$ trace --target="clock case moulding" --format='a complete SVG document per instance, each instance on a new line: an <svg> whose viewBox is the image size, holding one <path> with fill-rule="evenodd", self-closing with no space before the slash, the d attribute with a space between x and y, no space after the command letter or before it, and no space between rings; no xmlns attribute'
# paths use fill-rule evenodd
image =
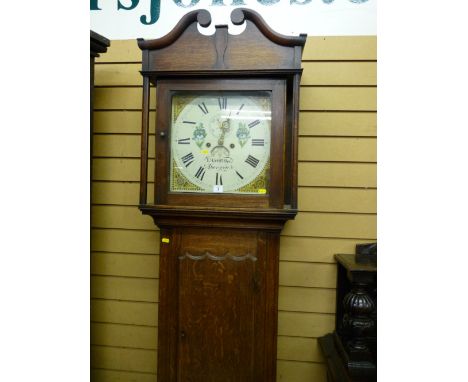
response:
<svg viewBox="0 0 468 382"><path fill-rule="evenodd" d="M175 221L187 216L191 221L190 225L204 225L213 219L226 221L228 225L245 225L238 219L254 222L281 229L285 221L294 218L297 212L297 161L299 98L299 85L302 72L301 61L306 35L294 36L285 36L277 33L270 28L258 13L249 9L237 8L231 14L231 22L236 25L246 24L245 30L239 35L228 34L228 25L216 25L214 35L204 35L199 32L197 24L207 28L211 23L211 16L207 10L195 10L185 15L171 32L162 38L151 40L138 39L138 45L142 52L143 100L140 193L139 207L142 213L151 215L158 225ZM238 89L252 90L279 88L273 96L273 108L277 115L272 121L272 134L274 125L280 125L278 130L280 137L272 135L270 192L265 196L255 196L232 194L171 194L168 190L169 155L170 145L168 118L170 111L170 90L181 89L207 89L232 90L235 82ZM154 203L147 203L147 189L150 95L150 84L156 85L157 97L155 189Z"/></svg>

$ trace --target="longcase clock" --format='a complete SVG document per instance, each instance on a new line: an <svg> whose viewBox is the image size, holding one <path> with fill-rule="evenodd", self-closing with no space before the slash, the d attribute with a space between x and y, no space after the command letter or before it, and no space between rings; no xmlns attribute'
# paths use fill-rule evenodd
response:
<svg viewBox="0 0 468 382"><path fill-rule="evenodd" d="M223 382L245 382L276 381L276 354L279 244L281 230L286 221L294 218L297 212L297 157L299 94L302 50L307 36L287 37L272 31L257 13L246 9L235 9L230 16L234 25L246 24L243 33L236 35L229 34L227 25L217 25L213 35L202 34L197 30L211 24L210 14L204 10L189 12L167 36L154 40L137 40L142 53L143 97L140 210L153 218L160 231L160 277L158 349L158 381ZM156 86L155 170L154 201L147 202L149 137L150 83Z"/></svg>

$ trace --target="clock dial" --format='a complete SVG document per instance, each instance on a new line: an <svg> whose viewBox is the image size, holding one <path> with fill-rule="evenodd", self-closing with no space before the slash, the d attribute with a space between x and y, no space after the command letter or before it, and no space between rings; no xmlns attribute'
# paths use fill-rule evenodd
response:
<svg viewBox="0 0 468 382"><path fill-rule="evenodd" d="M180 92L172 95L170 192L188 192L211 193L216 192L246 194L268 194L271 132L271 92L214 92L198 93Z"/></svg>

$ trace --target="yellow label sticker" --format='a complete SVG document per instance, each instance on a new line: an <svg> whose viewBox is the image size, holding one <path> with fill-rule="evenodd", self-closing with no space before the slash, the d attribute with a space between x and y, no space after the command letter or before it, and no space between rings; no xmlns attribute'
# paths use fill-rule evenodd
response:
<svg viewBox="0 0 468 382"><path fill-rule="evenodd" d="M205 149L203 150L201 150L201 154L205 154L206 156L209 152L209 150Z"/></svg>
<svg viewBox="0 0 468 382"><path fill-rule="evenodd" d="M263 189L258 189L258 193L261 194L266 194L266 189L261 188Z"/></svg>
<svg viewBox="0 0 468 382"><path fill-rule="evenodd" d="M170 241L170 239L168 238L163 238L160 240L164 243L169 243Z"/></svg>

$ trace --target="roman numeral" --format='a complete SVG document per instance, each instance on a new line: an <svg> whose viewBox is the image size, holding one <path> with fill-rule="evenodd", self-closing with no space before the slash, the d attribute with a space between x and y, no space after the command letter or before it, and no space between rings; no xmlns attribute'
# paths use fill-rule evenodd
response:
<svg viewBox="0 0 468 382"><path fill-rule="evenodd" d="M237 171L235 171L238 176L242 179L244 179L244 177Z"/></svg>
<svg viewBox="0 0 468 382"><path fill-rule="evenodd" d="M253 167L255 168L258 165L259 161L259 160L254 157L250 155L249 155L245 161L247 163Z"/></svg>
<svg viewBox="0 0 468 382"><path fill-rule="evenodd" d="M244 104L242 104L238 110L236 114L238 115L244 106Z"/></svg>
<svg viewBox="0 0 468 382"><path fill-rule="evenodd" d="M200 166L195 175L195 177L202 181L204 177L206 170L201 166Z"/></svg>
<svg viewBox="0 0 468 382"><path fill-rule="evenodd" d="M198 106L204 114L208 114L209 111L208 110L204 102L200 103L202 104L198 104Z"/></svg>
<svg viewBox="0 0 468 382"><path fill-rule="evenodd" d="M178 140L178 144L190 144L190 138L183 138L185 139L180 139Z"/></svg>
<svg viewBox="0 0 468 382"><path fill-rule="evenodd" d="M189 153L181 158L184 165L187 167L194 161L194 157L192 153Z"/></svg>
<svg viewBox="0 0 468 382"><path fill-rule="evenodd" d="M183 123L186 124L196 124L196 122L190 121L185 121L184 119Z"/></svg>
<svg viewBox="0 0 468 382"><path fill-rule="evenodd" d="M265 142L264 139L252 139L251 144L252 142L252 146L264 146Z"/></svg>
<svg viewBox="0 0 468 382"><path fill-rule="evenodd" d="M218 102L220 110L225 110L227 107L227 97L219 97L218 100Z"/></svg>
<svg viewBox="0 0 468 382"><path fill-rule="evenodd" d="M248 124L248 127L251 128L259 124L261 122L258 120L256 120Z"/></svg>
<svg viewBox="0 0 468 382"><path fill-rule="evenodd" d="M214 184L219 185L223 185L222 180L222 175L221 175L217 173L216 174L216 183Z"/></svg>

